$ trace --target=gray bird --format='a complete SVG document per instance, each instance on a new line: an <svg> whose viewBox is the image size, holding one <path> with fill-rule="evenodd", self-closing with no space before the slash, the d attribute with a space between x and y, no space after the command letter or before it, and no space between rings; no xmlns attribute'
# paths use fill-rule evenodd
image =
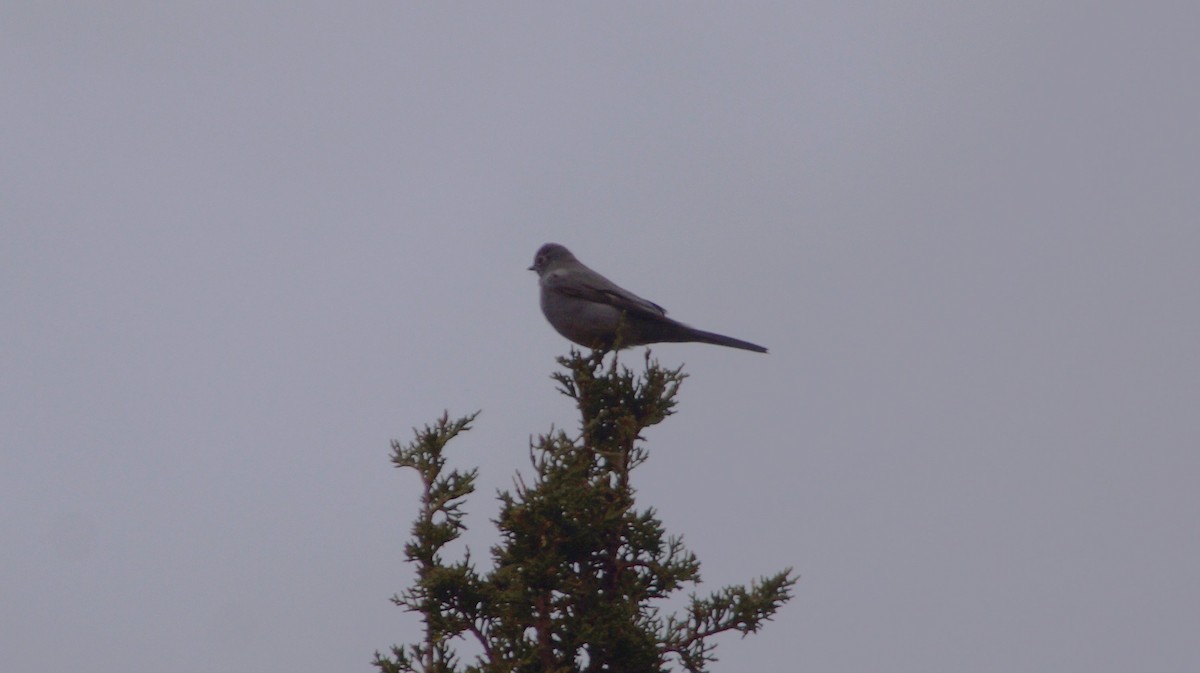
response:
<svg viewBox="0 0 1200 673"><path fill-rule="evenodd" d="M667 317L665 309L618 286L582 263L564 246L548 242L537 251L531 270L539 274L541 309L547 320L562 336L580 345L591 348L627 347L660 342L701 342L766 353L767 348L734 338L692 328Z"/></svg>

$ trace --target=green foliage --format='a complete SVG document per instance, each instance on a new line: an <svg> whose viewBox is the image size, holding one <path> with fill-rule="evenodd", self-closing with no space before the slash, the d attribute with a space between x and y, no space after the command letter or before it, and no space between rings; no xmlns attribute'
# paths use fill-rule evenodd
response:
<svg viewBox="0 0 1200 673"><path fill-rule="evenodd" d="M426 633L420 643L392 648L390 657L376 653L375 664L382 673L656 673L670 670L672 662L697 673L714 660L712 636L729 631L755 633L790 597L796 579L789 569L742 587L727 587L703 599L694 595L682 615L661 615L657 602L700 581L700 564L678 537L667 536L653 509L637 510L629 474L647 459L640 432L672 414L683 371L663 369L647 355L644 373L637 375L613 361L605 368L601 351L585 357L575 352L559 361L566 371L553 374L561 392L574 400L581 414L581 433L576 439L559 430L539 437L531 446L532 483L518 475L514 492L500 492L499 543L492 550L493 569L481 576L469 556L450 564L440 556L443 548L461 535L464 498L473 492L476 472L445 471L444 445L457 434L469 429L477 413L451 422L448 415L417 432L408 446L393 442L393 464L417 470L423 483L422 506L405 549L406 559L417 567L415 583L392 601L422 616ZM464 665L451 644L460 637L475 641L482 653Z"/></svg>

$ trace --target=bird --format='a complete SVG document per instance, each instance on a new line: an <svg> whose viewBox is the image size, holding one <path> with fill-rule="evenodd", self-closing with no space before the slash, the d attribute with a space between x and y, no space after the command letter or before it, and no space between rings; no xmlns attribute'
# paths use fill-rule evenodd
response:
<svg viewBox="0 0 1200 673"><path fill-rule="evenodd" d="M694 328L667 317L665 308L622 288L582 263L565 247L556 243L545 243L537 252L530 270L536 272L539 278L541 310L549 323L560 334L574 343L593 349L615 349L664 342L696 342L719 345L767 354L767 348L750 342Z"/></svg>

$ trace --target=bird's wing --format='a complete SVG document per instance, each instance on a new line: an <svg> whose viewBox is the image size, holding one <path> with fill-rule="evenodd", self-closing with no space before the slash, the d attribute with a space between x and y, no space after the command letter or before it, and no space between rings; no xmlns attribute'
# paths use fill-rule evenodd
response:
<svg viewBox="0 0 1200 673"><path fill-rule="evenodd" d="M666 316L666 310L662 307L620 287L597 273L585 267L581 269L574 269L568 273L548 273L545 282L548 288L566 295L599 303L611 305L621 310L657 317Z"/></svg>

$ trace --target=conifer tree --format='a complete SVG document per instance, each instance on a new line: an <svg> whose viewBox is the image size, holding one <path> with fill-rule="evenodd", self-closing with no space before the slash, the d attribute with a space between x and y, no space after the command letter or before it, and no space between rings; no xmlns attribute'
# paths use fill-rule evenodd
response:
<svg viewBox="0 0 1200 673"><path fill-rule="evenodd" d="M418 471L423 487L420 510L404 555L416 568L415 582L392 601L422 617L425 633L419 642L374 657L380 673L659 673L679 668L698 673L715 659L713 637L727 631L754 633L789 599L796 580L790 568L743 586L726 587L704 598L693 594L681 614L662 614L661 600L700 581L700 563L677 536L668 536L652 508L637 509L630 474L648 458L640 433L673 413L683 369L662 369L647 353L645 371L637 376L614 357L606 368L602 351L586 357L575 351L558 361L566 371L554 373L560 391L574 401L582 416L577 438L557 429L540 437L531 445L532 480L517 475L513 492L500 492L499 543L491 549L492 566L484 575L477 571L469 552L453 563L442 557L444 546L461 536L464 499L473 492L477 471L446 470L445 444L469 428L479 412L451 422L447 413L433 425L416 431L411 444L393 443L393 464ZM474 641L477 654L464 663L453 645L458 638Z"/></svg>

